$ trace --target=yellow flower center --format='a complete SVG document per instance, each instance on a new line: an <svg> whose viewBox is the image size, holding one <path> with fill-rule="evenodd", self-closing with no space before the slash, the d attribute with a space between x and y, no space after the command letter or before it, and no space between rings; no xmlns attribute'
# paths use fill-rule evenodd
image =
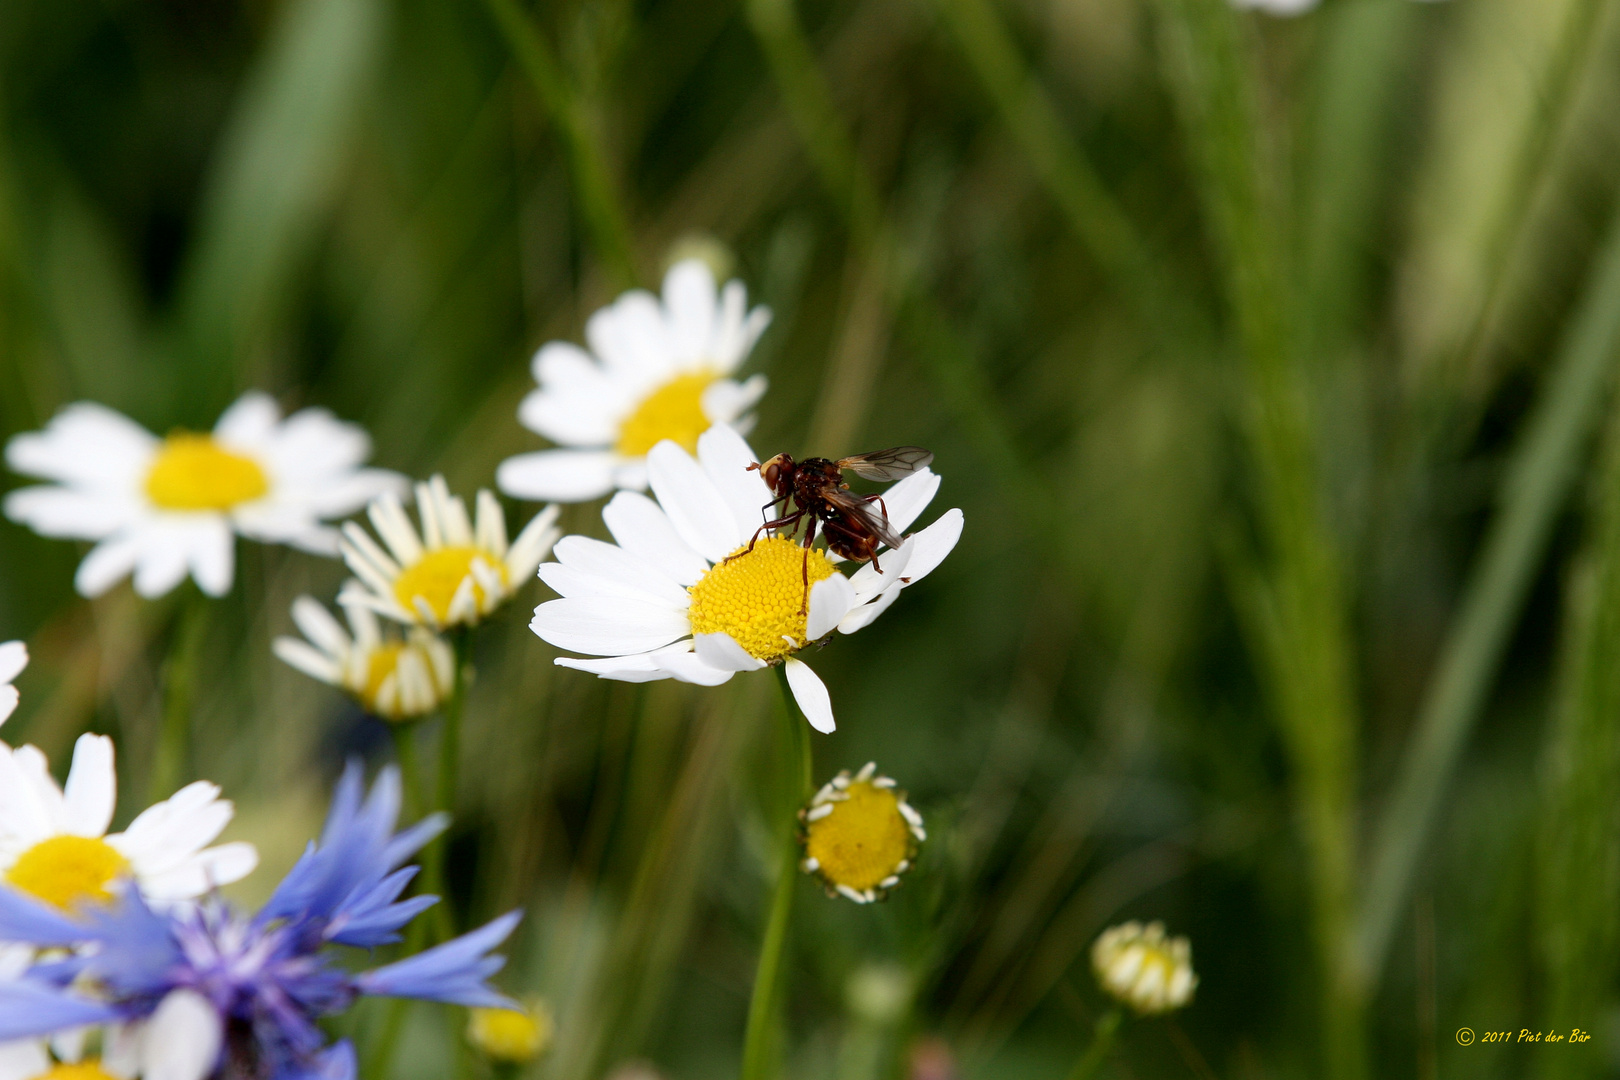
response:
<svg viewBox="0 0 1620 1080"><path fill-rule="evenodd" d="M482 1053L497 1061L526 1064L548 1048L552 1032L549 1016L543 1013L532 1015L528 1012L497 1008L472 1008L470 1012L468 1034L469 1041Z"/></svg>
<svg viewBox="0 0 1620 1080"><path fill-rule="evenodd" d="M385 680L394 673L405 647L402 643L393 642L376 647L367 658L366 683L359 695L363 704L373 713L377 712L377 700Z"/></svg>
<svg viewBox="0 0 1620 1080"><path fill-rule="evenodd" d="M910 856L912 839L907 823L898 808L898 798L892 789L877 787L866 781L855 781L845 790L849 798L831 803L832 812L807 825L806 854L819 864L818 872L834 886L842 885L859 892L874 888L898 872L899 865Z"/></svg>
<svg viewBox="0 0 1620 1080"><path fill-rule="evenodd" d="M448 622L451 604L463 581L471 578L474 598L480 611L484 611L488 598L484 589L472 574L472 562L479 558L497 574L503 587L508 581L504 561L475 546L441 548L427 552L417 561L404 569L394 583L395 597L408 612L417 613L416 597L424 599L440 623Z"/></svg>
<svg viewBox="0 0 1620 1080"><path fill-rule="evenodd" d="M56 1063L46 1072L41 1074L32 1080L117 1080L102 1068L99 1059L90 1058L76 1063Z"/></svg>
<svg viewBox="0 0 1620 1080"><path fill-rule="evenodd" d="M643 456L663 439L671 439L691 453L696 453L698 438L712 425L702 406L702 394L719 377L714 372L704 372L679 375L647 396L621 425L617 447L618 453L631 457Z"/></svg>
<svg viewBox="0 0 1620 1080"><path fill-rule="evenodd" d="M152 503L163 509L182 511L222 511L262 497L269 492L269 481L262 467L251 459L223 448L209 435L178 431L166 438L146 476L145 490Z"/></svg>
<svg viewBox="0 0 1620 1080"><path fill-rule="evenodd" d="M819 549L806 551L801 545L782 537L761 537L752 553L744 554L747 546L739 547L730 560L715 564L690 590L689 620L695 634L726 632L756 659L769 662L781 659L805 645L808 604L804 575L807 566L810 586L838 571Z"/></svg>
<svg viewBox="0 0 1620 1080"><path fill-rule="evenodd" d="M102 839L61 835L44 840L25 851L5 875L5 880L12 886L62 910L71 910L86 901L107 902L113 898L107 887L128 869L128 861Z"/></svg>

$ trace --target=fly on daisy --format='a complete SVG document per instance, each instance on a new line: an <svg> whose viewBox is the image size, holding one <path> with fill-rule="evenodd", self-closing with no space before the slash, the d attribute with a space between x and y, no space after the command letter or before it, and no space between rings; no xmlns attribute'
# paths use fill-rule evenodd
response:
<svg viewBox="0 0 1620 1080"><path fill-rule="evenodd" d="M492 492L478 491L476 523L470 518L462 498L451 495L442 475L416 486L416 501L422 529L419 534L396 496L389 494L372 503L367 514L387 550L354 521L343 525L342 555L357 579L345 583L338 600L346 607L365 608L398 622L438 629L476 624L507 600L521 583L529 579L561 533L555 526L559 508L549 505L532 519L515 540L508 544L504 513Z"/></svg>
<svg viewBox="0 0 1620 1080"><path fill-rule="evenodd" d="M159 904L188 900L247 876L258 863L253 845L238 841L208 848L232 818L233 804L219 798L220 788L208 782L193 783L138 815L122 833L107 834L117 801L113 743L107 737L85 734L78 739L65 787L56 786L43 753L29 745L14 750L0 743L0 887L10 887L65 912L108 901L132 883L148 901Z"/></svg>
<svg viewBox="0 0 1620 1080"><path fill-rule="evenodd" d="M64 408L42 431L15 436L6 447L7 462L17 472L55 482L14 491L5 501L5 514L46 536L96 541L96 545L80 565L74 582L81 595L96 597L133 571L135 591L148 598L164 595L190 574L204 592L217 597L229 591L234 575L234 533L263 542L285 543L320 554L337 554L338 532L321 522L348 515L386 491L402 490L406 480L394 472L361 467L372 451L369 438L359 426L339 421L324 409L308 408L283 419L275 401L258 391L241 398L223 414L210 434L178 430L160 439L122 415L97 403L81 402Z"/></svg>
<svg viewBox="0 0 1620 1080"><path fill-rule="evenodd" d="M292 605L292 618L308 641L284 635L273 642L274 653L285 662L316 679L347 691L371 714L394 723L420 718L436 710L453 688L454 653L446 641L422 627L411 627L403 636L384 632L373 610L350 604L343 608L353 635L344 629L321 604L304 595Z"/></svg>
<svg viewBox="0 0 1620 1080"><path fill-rule="evenodd" d="M602 512L616 545L581 536L563 537L539 576L562 597L539 605L530 628L554 646L602 659L557 658L556 663L613 679L636 682L670 678L703 685L723 684L736 673L781 664L801 710L818 732L835 728L830 696L820 678L794 654L836 632L852 633L871 623L908 587L929 574L952 551L962 532L962 511L954 509L881 556L881 572L869 562L847 577L824 551L813 549L807 560L802 546L783 536L764 536L745 552L774 493L750 466L758 460L741 435L719 424L699 437L696 458L671 440L657 445L648 456L649 481L657 502L639 493L620 492ZM884 492L888 523L901 535L930 504L940 477L923 467ZM805 578L810 585L808 606L803 604Z"/></svg>
<svg viewBox="0 0 1620 1080"><path fill-rule="evenodd" d="M739 382L732 378L771 319L768 308L748 309L746 287L735 279L718 290L710 267L698 258L676 263L666 274L661 300L642 290L629 291L591 317L584 332L591 352L567 342L548 342L534 357L533 372L538 385L519 406L520 423L557 444L557 448L521 454L501 463L496 483L506 494L525 499L572 502L594 499L618 489L643 490L647 487L647 453L666 438L692 452L700 435L716 423L746 430L751 424L750 411L767 388L763 374Z"/></svg>

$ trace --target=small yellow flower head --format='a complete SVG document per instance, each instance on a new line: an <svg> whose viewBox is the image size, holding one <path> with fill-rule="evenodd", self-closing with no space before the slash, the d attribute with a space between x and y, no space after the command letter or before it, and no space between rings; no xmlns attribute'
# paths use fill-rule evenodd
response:
<svg viewBox="0 0 1620 1080"><path fill-rule="evenodd" d="M1093 969L1103 989L1142 1016L1160 1014L1188 1005L1199 980L1191 966L1189 939L1185 937L1166 938L1163 923L1156 921L1144 927L1140 922L1133 921L1107 929L1094 943L1092 951Z"/></svg>
<svg viewBox="0 0 1620 1080"><path fill-rule="evenodd" d="M919 844L927 838L921 818L891 778L875 775L875 763L869 763L853 776L843 770L818 792L807 807L799 812L805 856L801 864L804 871L818 875L830 895L841 895L859 904L874 902L900 883L900 876L912 866Z"/></svg>
<svg viewBox="0 0 1620 1080"><path fill-rule="evenodd" d="M476 1049L495 1062L525 1065L549 1050L553 1035L553 1021L549 1010L543 1002L536 1000L527 1003L522 1010L498 1008L471 1008L467 1034L468 1040Z"/></svg>

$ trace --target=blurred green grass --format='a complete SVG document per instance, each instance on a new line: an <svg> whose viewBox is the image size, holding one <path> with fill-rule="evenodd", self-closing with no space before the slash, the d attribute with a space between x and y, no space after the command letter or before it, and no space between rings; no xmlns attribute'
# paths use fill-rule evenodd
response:
<svg viewBox="0 0 1620 1080"><path fill-rule="evenodd" d="M968 527L957 553L878 624L820 656L841 729L816 743L818 779L872 758L911 791L933 833L918 872L873 911L801 896L790 965L788 1073L798 1078L902 1076L916 1037L943 1036L966 1077L1065 1075L1101 1007L1084 952L1107 922L1160 916L1191 937L1203 985L1179 1023L1219 1077L1604 1075L1620 1073L1614 732L1613 471L1595 449L1611 418L1613 284L1604 272L1617 172L1615 5L1597 0L1333 0L1299 21L1233 15L1216 0L789 0L439 4L421 0L285 0L242 3L14 0L0 9L0 427L28 431L69 400L94 397L157 429L203 425L245 387L324 406L369 427L380 463L471 490L535 439L514 422L536 345L568 337L630 277L654 285L671 253L694 236L717 241L776 319L750 365L771 377L755 448L838 453L897 443L928 444ZM554 1002L560 1040L535 1077L584 1080L641 1058L677 1079L733 1075L773 853L764 809L778 747L768 686L630 688L559 670L525 625L537 583L479 639L452 856L457 908L471 915L528 904L510 985ZM244 547L236 591L213 612L195 728L194 771L226 786L267 862L244 896L296 856L343 752L386 756L386 733L269 655L294 595L334 593L341 568L279 549ZM72 595L73 547L0 528L0 632L28 638L35 656L6 736L61 756L85 728L117 735L126 791L142 791L174 604ZM1160 1024L1128 1028L1114 1067L1119 1076L1197 1076ZM905 1014L874 1021L848 1004L850 980L871 964L898 964L915 989ZM1590 1029L1584 1049L1458 1047L1462 1027ZM442 1075L459 1021L423 1011L399 1075ZM1419 717L1450 716L1459 750L1413 765ZM1436 673L1452 663L1467 692L1436 706ZM600 535L593 507L564 523Z"/></svg>

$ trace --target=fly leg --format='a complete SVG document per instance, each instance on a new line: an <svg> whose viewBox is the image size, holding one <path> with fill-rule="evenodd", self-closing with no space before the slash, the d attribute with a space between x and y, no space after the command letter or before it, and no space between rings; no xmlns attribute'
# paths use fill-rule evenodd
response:
<svg viewBox="0 0 1620 1080"><path fill-rule="evenodd" d="M807 614L809 585L808 576L808 557L815 535L817 527L817 519L812 516L807 527L803 545L804 549L802 569L803 591L800 614Z"/></svg>
<svg viewBox="0 0 1620 1080"><path fill-rule="evenodd" d="M773 521L766 521L755 533L747 546L746 550L726 557L722 562L728 562L733 559L752 552L761 534L768 530L796 525L804 516L804 511L800 510Z"/></svg>

